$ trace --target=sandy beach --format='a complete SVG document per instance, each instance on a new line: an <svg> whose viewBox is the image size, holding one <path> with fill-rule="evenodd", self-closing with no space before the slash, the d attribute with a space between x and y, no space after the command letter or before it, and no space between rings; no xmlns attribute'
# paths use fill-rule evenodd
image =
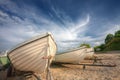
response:
<svg viewBox="0 0 120 80"><path fill-rule="evenodd" d="M111 67L95 66L86 66L86 68L87 69L83 70L83 66L82 65L78 65L64 64L58 66L56 65L51 66L51 70L54 78L56 80L120 80L120 75L119 77L120 73L120 55L119 53L111 52L109 53L103 53L95 54L99 57L97 58L103 59L102 62L104 64L114 64L118 65L115 67ZM102 64L98 62L97 64Z"/></svg>
<svg viewBox="0 0 120 80"><path fill-rule="evenodd" d="M63 64L62 64L54 65L56 64L51 65L51 70L54 80L119 80L120 78L120 53L118 52L110 52L108 53L102 53L96 54L98 58L103 59L101 60L104 65L109 64L114 64L118 65L116 67L112 67L98 66L86 66L86 67L84 70L82 65ZM41 78L42 80L46 80L45 75L45 73L43 73L42 75L41 73ZM3 77L3 73L5 72L0 72L0 80L4 80ZM14 78L10 79L7 80L18 80ZM102 64L98 62L98 63L95 64ZM33 79L28 79L31 80L35 80ZM91 62L90 64L92 64Z"/></svg>

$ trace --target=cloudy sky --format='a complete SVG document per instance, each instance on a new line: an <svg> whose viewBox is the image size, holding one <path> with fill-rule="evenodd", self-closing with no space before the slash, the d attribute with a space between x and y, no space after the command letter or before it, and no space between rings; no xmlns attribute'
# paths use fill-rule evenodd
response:
<svg viewBox="0 0 120 80"><path fill-rule="evenodd" d="M63 50L78 46L82 43L89 43L93 46L98 45L102 43L104 43L104 39L107 34L110 33L114 33L115 31L120 29L120 4L119 0L0 0L0 51L6 50L9 49L25 40L37 35L42 34L40 33L50 32L52 33L56 42L58 46L58 51Z"/></svg>

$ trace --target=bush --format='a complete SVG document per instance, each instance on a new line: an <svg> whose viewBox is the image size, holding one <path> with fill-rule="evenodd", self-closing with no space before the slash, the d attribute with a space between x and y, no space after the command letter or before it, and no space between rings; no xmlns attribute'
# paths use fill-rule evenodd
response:
<svg viewBox="0 0 120 80"><path fill-rule="evenodd" d="M109 51L116 50L120 50L120 30L119 30L115 32L115 35L112 34L108 34L105 39L105 44L101 44L100 46L96 46L94 49L96 50L94 51Z"/></svg>
<svg viewBox="0 0 120 80"><path fill-rule="evenodd" d="M116 37L114 38L107 44L106 45L105 51L106 50L120 50L120 37Z"/></svg>
<svg viewBox="0 0 120 80"><path fill-rule="evenodd" d="M105 44L109 43L114 37L114 35L112 34L108 34L105 39Z"/></svg>
<svg viewBox="0 0 120 80"><path fill-rule="evenodd" d="M102 44L99 46L94 47L94 50L97 51L104 51L105 47L106 47L105 44Z"/></svg>
<svg viewBox="0 0 120 80"><path fill-rule="evenodd" d="M84 47L90 48L91 47L90 44L84 43L79 46L81 47L86 46Z"/></svg>
<svg viewBox="0 0 120 80"><path fill-rule="evenodd" d="M119 30L115 32L115 36L113 37L120 37L120 30Z"/></svg>

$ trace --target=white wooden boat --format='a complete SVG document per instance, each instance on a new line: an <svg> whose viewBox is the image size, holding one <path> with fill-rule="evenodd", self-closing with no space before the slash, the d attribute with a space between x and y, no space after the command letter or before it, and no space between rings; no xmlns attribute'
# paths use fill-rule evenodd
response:
<svg viewBox="0 0 120 80"><path fill-rule="evenodd" d="M87 52L85 59L88 59L93 57L94 53L94 49L92 48L87 48L86 54Z"/></svg>
<svg viewBox="0 0 120 80"><path fill-rule="evenodd" d="M86 48L82 47L80 48L74 49L67 52L56 54L55 59L54 63L55 62L64 63L69 63L78 64L79 63L85 58L86 54Z"/></svg>
<svg viewBox="0 0 120 80"><path fill-rule="evenodd" d="M45 59L45 57L52 56L51 60L50 58L50 62L51 62L56 52L56 49L57 47L55 43L51 34L47 33L46 34L38 36L24 42L12 49L8 52L8 56L13 66L16 70L23 71L28 71L40 73L44 72L46 70L48 63L48 59Z"/></svg>

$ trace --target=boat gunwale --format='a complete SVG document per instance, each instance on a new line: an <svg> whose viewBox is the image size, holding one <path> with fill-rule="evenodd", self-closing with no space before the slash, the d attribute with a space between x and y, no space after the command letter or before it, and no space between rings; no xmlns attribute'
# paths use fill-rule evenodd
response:
<svg viewBox="0 0 120 80"><path fill-rule="evenodd" d="M84 47L80 47L82 48L78 48L67 51L56 54L56 55L60 55L65 54L71 52L73 52L78 50L87 49Z"/></svg>
<svg viewBox="0 0 120 80"><path fill-rule="evenodd" d="M16 46L11 49L7 52L7 55L9 58L9 54L19 48L26 45L36 41L43 38L50 36L53 41L54 42L56 47L57 47L56 43L53 38L53 36L49 33L43 35L39 35L30 39L24 41L20 43Z"/></svg>
<svg viewBox="0 0 120 80"><path fill-rule="evenodd" d="M93 51L89 51L86 53L95 52Z"/></svg>

